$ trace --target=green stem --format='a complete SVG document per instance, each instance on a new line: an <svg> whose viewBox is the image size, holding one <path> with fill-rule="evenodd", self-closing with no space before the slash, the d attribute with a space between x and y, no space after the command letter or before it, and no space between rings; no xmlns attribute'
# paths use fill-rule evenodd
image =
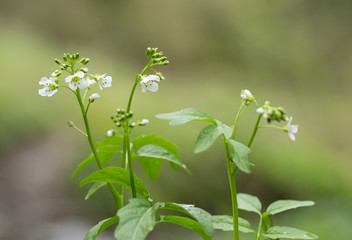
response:
<svg viewBox="0 0 352 240"><path fill-rule="evenodd" d="M262 226L263 219L262 215L260 215L260 219L257 232L256 239L257 240L261 239L260 238L260 233Z"/></svg>
<svg viewBox="0 0 352 240"><path fill-rule="evenodd" d="M87 116L87 112L85 110L84 105L82 101L79 89L77 89L76 96L80 106L82 113L86 129L88 140L92 151L98 165L99 169L103 169L104 168L101 162L98 154L96 150L90 129L88 120ZM113 184L111 183L107 183L108 186L113 196L117 207L121 205L120 202L120 198L119 200L118 194Z"/></svg>
<svg viewBox="0 0 352 240"><path fill-rule="evenodd" d="M71 126L79 132L86 137L88 137L88 135L79 128L75 126Z"/></svg>
<svg viewBox="0 0 352 240"><path fill-rule="evenodd" d="M123 146L122 163L122 168L126 170L127 170L127 161L128 163L127 156L127 151L125 146L125 142L124 142ZM118 194L120 198L120 200L121 206L119 207L122 207L124 203L124 186L120 184L118 186ZM125 139L123 140L125 141Z"/></svg>
<svg viewBox="0 0 352 240"><path fill-rule="evenodd" d="M248 143L247 142L247 147L250 147L253 141L258 129L258 126L260 122L262 115L261 113L258 117L258 118L253 131L250 139Z"/></svg>
<svg viewBox="0 0 352 240"><path fill-rule="evenodd" d="M241 112L243 107L245 106L245 101L242 101L242 102L236 116L235 120L234 127L232 135L232 139L236 140L235 139L235 135L237 127L237 123Z"/></svg>
<svg viewBox="0 0 352 240"><path fill-rule="evenodd" d="M230 155L229 148L228 144L224 135L223 136L223 137L225 145L227 161L227 169L229 182L231 195L232 204L233 220L233 222L234 240L239 240L239 235L238 216L238 211L237 194L235 181L235 177L233 173L233 166L232 168L233 163L231 160Z"/></svg>
<svg viewBox="0 0 352 240"><path fill-rule="evenodd" d="M133 198L136 198L136 191L134 177L133 169L133 165L131 156L130 141L129 123L128 119L125 123L124 130L124 145L123 149L124 153L124 157L123 161L127 160L129 170L130 174L130 178L132 194ZM127 106L126 113L129 113L131 108L132 101L136 87L142 75L148 70L150 66L150 61L145 67L140 74L137 75L134 84L132 88ZM126 163L123 162L123 167L126 167ZM123 190L120 189L120 192L123 194ZM122 196L123 199L123 195Z"/></svg>
<svg viewBox="0 0 352 240"><path fill-rule="evenodd" d="M125 132L124 141L125 149L127 157L128 166L130 174L130 178L132 194L133 198L136 198L136 191L134 177L132 160L131 156L130 141L129 127L127 124L125 127Z"/></svg>

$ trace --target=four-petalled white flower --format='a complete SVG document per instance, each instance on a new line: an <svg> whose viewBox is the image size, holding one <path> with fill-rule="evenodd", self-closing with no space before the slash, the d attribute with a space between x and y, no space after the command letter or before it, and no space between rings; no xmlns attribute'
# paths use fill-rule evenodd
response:
<svg viewBox="0 0 352 240"><path fill-rule="evenodd" d="M155 75L148 75L150 76L142 77L144 76L140 77L143 79L140 82L140 83L142 86L142 92L144 93L148 90L152 92L157 92L159 87L157 82L161 81L160 80L160 79L164 79L164 77L160 78L159 76Z"/></svg>
<svg viewBox="0 0 352 240"><path fill-rule="evenodd" d="M39 82L40 85L44 85L45 86L41 89L39 89L38 93L42 96L46 96L50 97L58 91L57 88L58 88L57 85L52 77L49 78L43 77Z"/></svg>
<svg viewBox="0 0 352 240"><path fill-rule="evenodd" d="M103 88L110 87L111 87L112 77L110 76L106 76L106 74L102 74L104 75L97 76L97 80L99 84L100 89L103 90Z"/></svg>
<svg viewBox="0 0 352 240"><path fill-rule="evenodd" d="M284 128L284 129L288 134L289 136L292 141L295 141L295 135L298 131L298 127L297 125L293 125L291 124L292 120L292 116L291 116L288 121L288 123Z"/></svg>
<svg viewBox="0 0 352 240"><path fill-rule="evenodd" d="M75 91L78 87L81 89L83 89L87 87L87 82L84 78L84 72L80 71L72 75L65 78L65 82L68 82L71 89Z"/></svg>

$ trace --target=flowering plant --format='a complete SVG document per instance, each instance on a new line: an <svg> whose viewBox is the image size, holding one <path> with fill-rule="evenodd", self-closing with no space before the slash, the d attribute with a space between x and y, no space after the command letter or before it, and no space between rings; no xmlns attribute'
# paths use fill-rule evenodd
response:
<svg viewBox="0 0 352 240"><path fill-rule="evenodd" d="M112 195L117 212L107 219L101 221L88 231L83 240L95 240L102 231L113 224L117 224L114 234L115 239L122 240L144 240L155 225L166 222L177 224L190 229L206 240L211 239L215 229L227 231L234 231L234 239L239 239L239 231L255 234L257 240L262 239L294 238L299 239L315 239L316 235L293 228L275 226L269 216L294 208L314 205L311 201L282 200L272 203L265 212L261 214L261 204L257 197L246 194L236 194L235 175L238 170L249 173L251 169L251 164L248 159L249 149L258 129L262 127L271 127L280 129L288 133L290 138L294 140L299 127L291 124L292 118L288 118L282 108L271 107L269 101L257 110L259 115L252 134L247 145L237 142L235 138L238 118L245 108L254 103L258 104L249 90L242 90L241 95L242 101L233 126L229 126L214 118L202 111L195 109L185 109L177 112L157 115L158 118L171 120L169 125L176 126L192 121L201 121L209 124L199 134L194 151L198 153L207 150L220 135L223 139L225 146L229 181L232 199L233 215L212 215L206 211L193 205L168 202L153 202L147 189L142 180L135 175L133 169L133 160L138 159L147 177L154 179L158 178L162 161L168 161L174 170L181 168L190 173L186 165L180 162L177 147L174 143L153 134L139 136L132 138L133 128L144 126L149 123L149 119L143 119L132 121L134 114L131 109L133 97L136 89L140 83L142 93L158 91L160 81L165 79L162 73L155 70L153 66L163 66L169 63L165 55L156 48L147 48L146 55L148 60L146 65L140 73L136 75L128 101L126 109L118 108L111 118L115 128L108 129L105 139L94 142L88 119L88 113L91 104L96 102L100 97L99 93L92 93L86 100L86 96L96 82L101 91L112 86L112 77L105 74L89 74L86 65L90 62L89 58L80 58L78 54L64 54L63 60L55 59L60 68L54 71L49 78L43 77L38 83L44 87L37 92L42 96L52 97L60 88L66 88L76 96L82 114L85 130L82 130L69 120L68 125L77 130L88 140L92 154L79 164L72 177L76 177L86 165L95 160L98 170L85 178L80 182L80 186L92 184L85 198L88 199L102 187L108 187ZM253 230L248 221L238 217L238 209L254 212L260 216L258 231ZM287 125L283 127L268 125L259 125L262 117L269 121L289 121ZM113 165L110 160L114 154L122 154L120 166ZM125 189L131 190L132 198L126 203ZM164 215L162 210L171 210L172 214ZM62 85L60 81L64 78L66 85ZM145 74L150 71L154 72L150 75Z"/></svg>

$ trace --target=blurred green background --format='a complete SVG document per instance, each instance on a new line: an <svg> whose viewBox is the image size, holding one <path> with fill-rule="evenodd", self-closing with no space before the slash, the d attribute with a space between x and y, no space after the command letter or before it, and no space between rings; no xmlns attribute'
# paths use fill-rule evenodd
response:
<svg viewBox="0 0 352 240"><path fill-rule="evenodd" d="M269 99L273 106L283 106L299 127L296 142L292 143L285 133L269 129L260 130L254 142L250 159L256 164L251 175L237 174L238 191L255 195L261 199L265 208L270 202L281 199L314 200L317 206L298 210L275 217L273 222L303 229L319 235L321 240L349 239L351 235L352 206L351 143L352 127L351 94L352 56L351 1L343 0L336 2L326 0L264 1L208 1L204 0L94 1L0 0L0 71L1 75L0 102L1 111L0 118L0 240L83 239L86 231L101 219L110 217L114 208L108 191L103 190L88 201L83 200L87 188L78 187L79 180L95 169L94 163L73 181L69 178L78 163L90 153L86 140L65 124L70 120L82 127L78 104L71 93L62 89L50 99L38 95L40 77L51 75L57 66L53 60L62 56L64 52L78 53L91 59L88 66L91 73L107 73L113 77L113 87L100 92L102 97L90 109L90 119L96 141L103 138L106 131L114 126L109 117L118 108L124 108L134 79L144 66L146 60L144 52L147 47L159 47L170 60L169 66L157 68L164 73L166 80L161 82L158 93L142 93L138 87L132 107L138 118L147 118L151 121L148 126L136 130L134 135L156 133L178 144L181 158L194 175L189 176L182 170L175 172L164 162L160 178L154 181L148 180L136 162L136 174L145 180L154 200L196 204L214 214L231 214L230 199L223 146L219 140L207 152L196 155L192 153L193 145L203 124L193 123L175 128L169 127L167 122L155 118L155 114L169 112L189 107L199 108L228 124L232 124L240 102L240 89L250 89L260 104ZM147 239L199 239L195 234L180 227L165 224L156 227ZM256 119L255 107L251 106L242 116L239 122L239 139L247 142ZM231 239L231 233L216 232L214 239ZM107 232L99 239L112 239L111 234ZM257 221L254 215L245 215L241 215Z"/></svg>

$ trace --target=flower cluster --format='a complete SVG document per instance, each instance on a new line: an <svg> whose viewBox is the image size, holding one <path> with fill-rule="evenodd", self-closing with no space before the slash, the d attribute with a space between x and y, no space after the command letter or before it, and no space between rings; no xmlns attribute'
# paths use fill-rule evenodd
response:
<svg viewBox="0 0 352 240"><path fill-rule="evenodd" d="M295 135L298 131L298 126L296 125L291 124L292 120L292 116L289 118L286 114L285 110L281 107L272 107L270 102L266 101L263 106L256 109L257 113L261 114L263 118L265 118L269 124L273 121L281 122L282 121L288 121L287 125L283 127L278 127L274 126L272 127L280 129L288 133L289 136L292 141L295 141ZM255 101L254 97L250 92L249 90L243 90L241 93L241 98L245 100L246 101L246 105L248 105L248 101Z"/></svg>
<svg viewBox="0 0 352 240"><path fill-rule="evenodd" d="M283 121L287 121L288 119L287 114L286 116L285 110L281 107L272 107L270 102L268 101L266 101L263 106L259 108L256 110L259 114L263 114L263 116L268 122L269 123L272 121L276 121L278 122Z"/></svg>
<svg viewBox="0 0 352 240"><path fill-rule="evenodd" d="M125 126L129 119L131 119L133 116L133 111L127 112L123 109L120 109L118 108L115 114L111 116L112 121L114 122L117 127ZM129 127L132 128L136 126L144 126L148 124L149 122L149 120L147 119L143 119L136 122L133 122L129 123Z"/></svg>
<svg viewBox="0 0 352 240"><path fill-rule="evenodd" d="M63 57L63 61L55 58L55 62L60 66L60 70L55 70L49 78L43 77L39 83L43 88L38 91L39 95L51 97L53 95L57 92L59 87L68 87L65 85L59 85L59 81L63 78L63 73L67 73L65 78L65 82L72 91L76 92L80 89L90 90L93 84L98 83L100 89L111 87L112 78L104 74L101 75L97 74L93 75L88 73L88 68L84 67L90 62L89 58L83 58L79 59L79 53L71 54L65 53ZM98 93L94 93L89 97L89 101L92 102L96 99L100 97Z"/></svg>
<svg viewBox="0 0 352 240"><path fill-rule="evenodd" d="M246 105L248 106L251 104L249 103L256 102L255 99L255 98L252 94L248 89L246 89L241 91L241 95L240 95L243 100L244 100Z"/></svg>
<svg viewBox="0 0 352 240"><path fill-rule="evenodd" d="M165 65L169 64L169 61L168 61L166 56L160 51L161 52L158 52L158 48L152 48L148 47L146 51L146 55L151 57L150 61L151 59L151 66L158 65Z"/></svg>

